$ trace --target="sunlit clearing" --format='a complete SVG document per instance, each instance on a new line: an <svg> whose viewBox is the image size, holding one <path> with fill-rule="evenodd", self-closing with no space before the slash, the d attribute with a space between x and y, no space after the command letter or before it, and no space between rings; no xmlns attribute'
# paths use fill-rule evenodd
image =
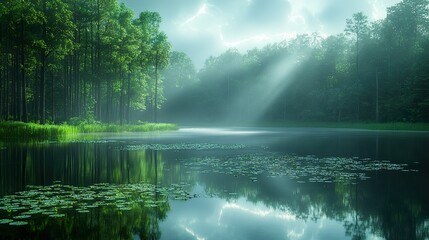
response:
<svg viewBox="0 0 429 240"><path fill-rule="evenodd" d="M263 78L256 83L253 83L239 93L227 108L226 115L224 121L226 122L237 121L252 123L258 120L266 111L271 105L290 84L293 79L294 70L299 66L300 62L307 57L309 53L302 53L299 55L291 55L275 63L270 67L269 67L259 75Z"/></svg>

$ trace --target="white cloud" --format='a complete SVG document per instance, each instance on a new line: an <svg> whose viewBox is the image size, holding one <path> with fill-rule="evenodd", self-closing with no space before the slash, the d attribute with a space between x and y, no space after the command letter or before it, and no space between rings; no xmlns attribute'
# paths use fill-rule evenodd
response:
<svg viewBox="0 0 429 240"><path fill-rule="evenodd" d="M211 55L217 55L229 48L234 47L242 51L255 47L260 47L270 42L281 41L297 34L319 32L324 36L342 32L345 27L345 20L357 12L362 11L372 20L377 20L386 16L386 8L399 2L400 0L297 0L184 0L180 1L158 0L121 0L137 12L147 10L160 12L163 19L161 26L168 36L175 50L184 51L193 59L197 67L201 67L205 59Z"/></svg>

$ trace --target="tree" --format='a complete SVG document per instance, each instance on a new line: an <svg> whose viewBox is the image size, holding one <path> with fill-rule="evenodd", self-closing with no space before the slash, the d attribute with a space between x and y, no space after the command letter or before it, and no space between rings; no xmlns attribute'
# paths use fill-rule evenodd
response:
<svg viewBox="0 0 429 240"><path fill-rule="evenodd" d="M426 40L423 46L423 51L420 55L417 62L413 68L412 84L413 86L412 91L414 116L413 120L418 121L429 122L429 40Z"/></svg>
<svg viewBox="0 0 429 240"><path fill-rule="evenodd" d="M171 51L170 56L169 65L160 73L164 78L164 95L166 100L161 112L159 115L164 117L162 120L168 119L168 121L178 121L178 115L181 108L184 108L189 96L189 92L192 92L192 89L198 85L195 66L189 56L188 56L183 52Z"/></svg>
<svg viewBox="0 0 429 240"><path fill-rule="evenodd" d="M183 52L172 51L170 54L170 58L168 67L161 73L165 78L165 94L167 99L172 96L179 90L185 88L190 85L196 82L196 70L194 65L191 59Z"/></svg>
<svg viewBox="0 0 429 240"><path fill-rule="evenodd" d="M356 70L358 77L359 75L359 44L362 40L363 36L367 33L368 29L368 18L361 12L359 12L354 14L352 19L347 19L346 22L347 25L345 30L346 34L353 35L354 35L356 47Z"/></svg>
<svg viewBox="0 0 429 240"><path fill-rule="evenodd" d="M40 120L41 124L45 124L46 120L46 70L48 66L49 60L48 58L52 55L62 57L72 50L73 46L73 33L75 26L72 20L72 13L69 8L69 6L60 0L38 0L37 6L42 16L42 21L40 25L40 31L36 45L40 52L40 98Z"/></svg>
<svg viewBox="0 0 429 240"><path fill-rule="evenodd" d="M154 122L157 122L157 113L160 89L161 82L159 78L159 71L168 65L171 46L167 39L167 37L165 33L159 31L159 25L161 21L161 18L159 14L155 12L150 12L146 11L141 13L138 19L136 19L135 23L142 32L142 38L140 44L140 54L139 58L140 66L153 74L153 80L149 90L148 101L151 108L152 118Z"/></svg>
<svg viewBox="0 0 429 240"><path fill-rule="evenodd" d="M155 123L158 121L157 118L158 103L159 85L159 71L166 67L168 65L169 61L169 55L171 47L170 43L167 40L167 36L162 32L158 34L157 34L155 38L154 37L153 47L153 51L155 60L153 64L155 69L154 74L155 74L154 93L153 119Z"/></svg>
<svg viewBox="0 0 429 240"><path fill-rule="evenodd" d="M345 30L346 34L353 35L354 35L356 48L356 67L357 85L357 89L356 89L358 97L356 109L357 113L357 120L361 119L360 118L360 107L361 101L360 97L361 93L361 87L360 85L361 83L359 67L359 46L363 38L366 34L368 30L368 23L367 16L366 16L361 12L359 12L354 14L352 19L347 19L346 22L347 25Z"/></svg>

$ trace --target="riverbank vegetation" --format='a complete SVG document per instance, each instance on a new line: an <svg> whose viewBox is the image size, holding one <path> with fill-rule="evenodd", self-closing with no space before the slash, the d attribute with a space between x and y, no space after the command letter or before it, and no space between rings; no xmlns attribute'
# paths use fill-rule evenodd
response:
<svg viewBox="0 0 429 240"><path fill-rule="evenodd" d="M73 125L63 124L59 125L30 123L18 122L0 122L0 140L66 140L78 137L80 133L121 132L139 132L160 131L177 130L177 126L173 124L163 123L144 123L131 125L129 124L125 125L109 124L85 124Z"/></svg>

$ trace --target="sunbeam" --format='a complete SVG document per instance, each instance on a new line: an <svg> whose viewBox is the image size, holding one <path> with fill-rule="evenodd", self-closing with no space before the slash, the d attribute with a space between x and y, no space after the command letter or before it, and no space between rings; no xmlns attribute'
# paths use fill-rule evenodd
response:
<svg viewBox="0 0 429 240"><path fill-rule="evenodd" d="M243 121L247 123L253 123L259 119L279 96L290 84L293 79L294 70L299 67L300 61L302 61L308 53L302 53L302 55L291 55L277 61L268 67L260 74L261 80L251 85L249 85L244 88L236 95L233 98L230 105L226 106L227 109L224 121L226 122L235 121Z"/></svg>

